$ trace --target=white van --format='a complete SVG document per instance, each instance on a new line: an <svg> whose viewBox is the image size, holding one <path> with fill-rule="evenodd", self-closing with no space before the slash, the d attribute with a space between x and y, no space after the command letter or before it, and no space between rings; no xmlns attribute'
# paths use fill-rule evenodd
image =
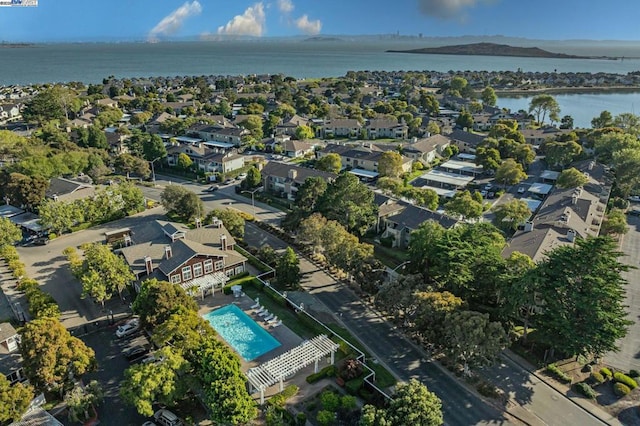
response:
<svg viewBox="0 0 640 426"><path fill-rule="evenodd" d="M176 415L170 411L166 409L161 409L156 411L154 415L155 422L159 425L166 426L183 426L183 423Z"/></svg>

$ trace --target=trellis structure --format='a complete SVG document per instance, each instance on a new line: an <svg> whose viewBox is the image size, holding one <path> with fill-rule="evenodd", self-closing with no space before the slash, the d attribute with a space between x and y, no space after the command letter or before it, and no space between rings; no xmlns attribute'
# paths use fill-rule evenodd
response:
<svg viewBox="0 0 640 426"><path fill-rule="evenodd" d="M211 290L213 296L215 292L215 288L222 288L228 280L228 278L224 272L217 272L202 276L181 284L181 287L189 294L193 295L195 291L199 291L204 300L206 290Z"/></svg>
<svg viewBox="0 0 640 426"><path fill-rule="evenodd" d="M294 374L305 367L315 362L314 372L318 373L318 362L324 357L330 354L331 358L331 364L334 364L335 353L338 349L339 345L331 340L325 335L321 335L309 340L305 341L300 345L256 367L249 369L246 374L250 385L250 393L260 391L260 403L264 404L264 393L267 388L278 383L280 384L280 391L283 391L283 385L284 379Z"/></svg>

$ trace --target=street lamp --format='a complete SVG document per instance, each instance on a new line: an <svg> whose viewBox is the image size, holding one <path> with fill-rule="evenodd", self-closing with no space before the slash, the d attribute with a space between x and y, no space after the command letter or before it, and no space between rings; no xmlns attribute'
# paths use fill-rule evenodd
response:
<svg viewBox="0 0 640 426"><path fill-rule="evenodd" d="M152 170L152 181L154 182L156 181L154 165L154 162L162 158L163 157L159 157L151 161L150 162Z"/></svg>
<svg viewBox="0 0 640 426"><path fill-rule="evenodd" d="M254 218L256 216L255 203L254 196L256 192L262 189L260 186L252 191L246 190L240 191L243 193L249 193L251 194L252 206L253 214Z"/></svg>

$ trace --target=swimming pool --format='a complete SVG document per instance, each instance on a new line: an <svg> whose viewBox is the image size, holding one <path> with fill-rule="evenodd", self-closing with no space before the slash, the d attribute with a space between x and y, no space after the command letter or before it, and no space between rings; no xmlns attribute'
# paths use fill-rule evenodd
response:
<svg viewBox="0 0 640 426"><path fill-rule="evenodd" d="M203 316L223 339L229 343L240 355L245 361L250 361L282 345L272 336L243 311L235 305L231 304L221 308L214 310Z"/></svg>

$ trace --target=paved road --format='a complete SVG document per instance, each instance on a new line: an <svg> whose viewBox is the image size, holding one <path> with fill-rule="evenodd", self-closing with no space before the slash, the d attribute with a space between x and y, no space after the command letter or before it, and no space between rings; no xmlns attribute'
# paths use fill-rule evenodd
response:
<svg viewBox="0 0 640 426"><path fill-rule="evenodd" d="M304 275L302 286L330 311L368 348L370 352L403 381L414 377L424 383L442 399L446 423L450 425L497 424L518 423L513 418L488 405L433 363L426 360L425 355L396 332L393 327L376 313L366 307L355 294L346 287L335 282L330 276L301 256L300 267ZM584 426L605 424L569 400L565 396L510 360L505 358L495 366L485 370L485 374L512 398L507 408L509 414L531 425L580 425ZM245 231L245 241L257 247L267 244L277 250L285 248L286 243L252 224L247 224ZM603 418L608 418L606 414L600 413Z"/></svg>
<svg viewBox="0 0 640 426"><path fill-rule="evenodd" d="M339 317L341 322L356 335L375 357L385 364L396 376L405 381L415 377L442 398L445 421L448 425L488 425L512 423L499 410L488 405L432 363L423 358L425 356L403 338L385 321L378 315L365 307L356 295L343 285L338 285L334 279L305 258L300 257L300 268L303 275L302 286ZM245 232L245 241L257 247L267 244L277 250L288 247L286 243L251 224L247 224Z"/></svg>
<svg viewBox="0 0 640 426"><path fill-rule="evenodd" d="M623 276L628 282L626 289L626 302L629 320L635 322L630 328L626 337L619 342L620 351L616 353L610 353L605 356L605 362L616 368L626 371L633 369L640 370L640 271L636 269L623 274ZM637 268L640 268L640 217L628 215L629 231L622 239L620 250L626 254L621 261Z"/></svg>

